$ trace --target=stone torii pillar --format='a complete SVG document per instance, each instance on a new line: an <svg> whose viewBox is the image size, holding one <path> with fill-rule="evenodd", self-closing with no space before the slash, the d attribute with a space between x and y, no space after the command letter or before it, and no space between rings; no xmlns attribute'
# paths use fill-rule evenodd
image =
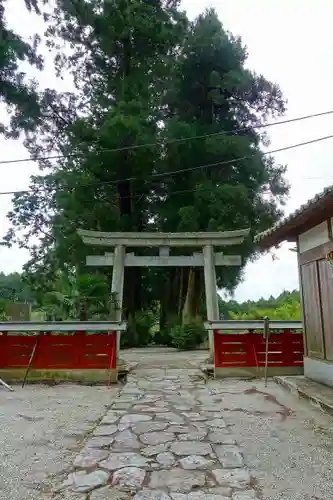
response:
<svg viewBox="0 0 333 500"><path fill-rule="evenodd" d="M125 258L125 245L116 245L114 251L114 260L112 276L111 293L111 319L115 321L121 321L122 319L123 292L124 284ZM120 333L118 330L117 335L117 355L119 355L120 349Z"/></svg>
<svg viewBox="0 0 333 500"><path fill-rule="evenodd" d="M213 245L205 245L203 248L204 270L205 293L206 295L206 303L207 321L219 321L219 312L217 292L216 276L215 261L215 256L214 252ZM208 333L209 337L209 343L210 351L211 355L214 354L214 339L213 332L211 329Z"/></svg>

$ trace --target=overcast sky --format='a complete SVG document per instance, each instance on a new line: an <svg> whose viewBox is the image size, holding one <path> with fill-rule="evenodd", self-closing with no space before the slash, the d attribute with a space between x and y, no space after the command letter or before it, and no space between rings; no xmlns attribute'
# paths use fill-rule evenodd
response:
<svg viewBox="0 0 333 500"><path fill-rule="evenodd" d="M318 0L314 2L306 2L299 0L281 0L277 2L265 0L216 0L210 2L206 0L184 0L183 5L192 19L207 7L215 7L225 27L235 35L240 35L248 48L249 56L247 66L280 85L288 102L287 119L333 109L333 73L332 69L333 33L331 26L333 15L333 0ZM289 166L287 176L291 186L290 196L286 209L286 214L293 211L328 185L333 184L333 139L276 154L277 161ZM285 245L275 252L278 259L273 261L271 256L267 255L248 265L244 282L237 289L235 298L239 300L254 299L278 294L285 289L293 289L298 287L296 255ZM269 130L272 150L327 135L333 134L333 115L290 124L277 126ZM32 162L1 166L1 192L28 188L30 175L38 170ZM24 36L29 36L43 25L36 19L34 23L22 8L23 0L10 0L8 14L10 25ZM0 271L6 272L19 271L28 257L25 251L17 249L0 249ZM0 159L6 160L28 157L21 141L6 141L0 137ZM59 90L68 90L69 83L55 80L50 59L43 74L37 74L42 87L53 87ZM11 196L0 196L0 238L7 230L6 214L11 207Z"/></svg>

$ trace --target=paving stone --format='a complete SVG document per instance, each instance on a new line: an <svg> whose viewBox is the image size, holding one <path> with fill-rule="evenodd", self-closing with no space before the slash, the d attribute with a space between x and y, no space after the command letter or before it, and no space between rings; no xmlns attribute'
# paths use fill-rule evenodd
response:
<svg viewBox="0 0 333 500"><path fill-rule="evenodd" d="M83 449L79 455L75 458L74 463L74 467L87 468L95 466L99 461L103 460L109 455L109 451L96 448L88 447Z"/></svg>
<svg viewBox="0 0 333 500"><path fill-rule="evenodd" d="M79 471L69 474L68 479L64 482L62 486L63 488L67 487L71 490L77 492L88 492L98 487L103 486L108 482L109 475L106 471L96 470L90 473L87 473L83 471Z"/></svg>
<svg viewBox="0 0 333 500"><path fill-rule="evenodd" d="M212 448L210 444L205 442L195 441L185 441L183 442L176 442L172 443L171 448L170 446L171 451L177 455L208 455L212 453Z"/></svg>
<svg viewBox="0 0 333 500"><path fill-rule="evenodd" d="M207 469L214 463L210 460L208 460L202 456L198 455L189 455L189 456L182 458L179 462L183 469L188 470L203 469Z"/></svg>
<svg viewBox="0 0 333 500"><path fill-rule="evenodd" d="M132 431L136 434L142 434L150 432L159 431L163 431L168 426L167 422L150 421L148 422L140 422L132 426ZM174 431L169 431L172 432Z"/></svg>
<svg viewBox="0 0 333 500"><path fill-rule="evenodd" d="M231 469L229 470L217 469L212 471L213 474L216 480L219 485L224 486L230 487L236 489L244 489L250 484L251 477L250 473L245 469Z"/></svg>
<svg viewBox="0 0 333 500"><path fill-rule="evenodd" d="M191 411L191 407L198 403L191 397L187 398L186 398L180 395L176 395L172 394L170 395L166 395L166 399L174 406L179 405L186 407L184 411Z"/></svg>
<svg viewBox="0 0 333 500"><path fill-rule="evenodd" d="M87 500L86 496L93 500L258 500L255 491L250 489L250 473L244 468L242 456L228 425L230 416L223 408L221 401L223 395L210 394L206 387L190 377L187 382L184 377L170 376L152 377L150 375L133 383L133 378L129 376L129 381L119 397L115 401L111 410L106 413L74 463L75 467L96 467L97 463L100 468L89 474L85 471L75 471L67 480L67 489L62 492L73 496L61 498L55 497L55 500ZM221 466L215 464L218 456ZM111 451L104 448L112 446ZM75 480L69 478L75 474Z"/></svg>
<svg viewBox="0 0 333 500"><path fill-rule="evenodd" d="M167 412L163 413L160 413L157 415L158 419L166 420L169 424L182 424L185 422L184 421L183 417L175 413L171 412Z"/></svg>
<svg viewBox="0 0 333 500"><path fill-rule="evenodd" d="M192 405L180 405L182 404L176 405L174 403L174 408L179 411L191 411L195 405L194 404Z"/></svg>
<svg viewBox="0 0 333 500"><path fill-rule="evenodd" d="M223 496L229 498L232 496L232 488L228 487L219 486L210 488L209 487L206 491L207 493L216 494L214 495L218 494Z"/></svg>
<svg viewBox="0 0 333 500"><path fill-rule="evenodd" d="M170 470L152 471L150 480L149 487L153 489L161 489L168 488L170 492L181 492L185 493L197 488L205 486L206 479L205 474L200 471L187 471L179 469L174 469Z"/></svg>
<svg viewBox="0 0 333 500"><path fill-rule="evenodd" d="M54 496L52 496L52 500L85 500L87 499L87 495L84 493L85 494L76 493L72 491L62 491L64 492L60 492Z"/></svg>
<svg viewBox="0 0 333 500"><path fill-rule="evenodd" d="M237 444L235 439L231 438L229 434L227 434L220 430L216 430L208 434L208 441L215 444L235 445Z"/></svg>
<svg viewBox="0 0 333 500"><path fill-rule="evenodd" d="M112 485L126 490L133 491L138 490L142 485L144 481L146 473L145 470L135 467L125 467L114 472L112 480Z"/></svg>
<svg viewBox="0 0 333 500"><path fill-rule="evenodd" d="M141 390L136 387L132 386L129 385L131 384L127 384L125 389L123 389L122 394L124 396L129 397L133 395L138 396L143 394Z"/></svg>
<svg viewBox="0 0 333 500"><path fill-rule="evenodd" d="M135 434L133 434L130 430L126 429L127 430L122 431L115 435L113 447L111 448L116 449L134 449L132 450L138 449L142 446L138 440Z"/></svg>
<svg viewBox="0 0 333 500"><path fill-rule="evenodd" d="M108 447L113 443L114 439L112 436L97 436L89 439L88 440L85 445L85 448L103 448Z"/></svg>
<svg viewBox="0 0 333 500"><path fill-rule="evenodd" d="M149 445L156 445L161 444L172 441L176 439L175 434L169 432L161 431L159 432L154 432L142 434L140 435L140 439L144 444Z"/></svg>
<svg viewBox="0 0 333 500"><path fill-rule="evenodd" d="M154 406L142 405L137 405L133 406L133 411L139 412L150 413L165 413L166 409L165 407Z"/></svg>
<svg viewBox="0 0 333 500"><path fill-rule="evenodd" d="M129 409L133 406L133 401L131 402L126 402L128 403L123 402L119 402L115 403L112 405L112 409L128 410Z"/></svg>
<svg viewBox="0 0 333 500"><path fill-rule="evenodd" d="M130 500L130 495L115 488L109 487L105 487L94 490L93 490L90 495L89 500Z"/></svg>
<svg viewBox="0 0 333 500"><path fill-rule="evenodd" d="M214 449L219 460L224 468L242 468L244 465L244 461L239 448L240 447L228 445L215 445Z"/></svg>
<svg viewBox="0 0 333 500"><path fill-rule="evenodd" d="M118 453L110 453L109 457L105 460L100 463L100 467L104 468L111 471L119 469L123 467L142 467L146 466L149 462L148 458L143 457L137 453L133 453L129 452L125 453Z"/></svg>
<svg viewBox="0 0 333 500"><path fill-rule="evenodd" d="M139 422L149 421L152 420L152 417L148 415L136 414L127 414L123 416L120 421L120 424L127 424L131 425L136 423Z"/></svg>
<svg viewBox="0 0 333 500"><path fill-rule="evenodd" d="M218 419L222 418L222 413L224 418L226 414L230 414L230 416L232 416L232 412L222 409L218 411L212 411L208 412L208 411L202 413L208 417L208 419L213 419L217 418Z"/></svg>
<svg viewBox="0 0 333 500"><path fill-rule="evenodd" d="M206 429L205 431L193 431L187 434L179 434L178 436L178 440L183 441L200 441L204 439L205 439L207 433Z"/></svg>
<svg viewBox="0 0 333 500"><path fill-rule="evenodd" d="M105 425L114 424L119 419L119 415L113 412L108 412L103 418L100 423L100 425Z"/></svg>
<svg viewBox="0 0 333 500"><path fill-rule="evenodd" d="M179 425L176 424L169 426L168 430L169 432L180 433L188 433L194 430L193 426L184 425L178 424Z"/></svg>
<svg viewBox="0 0 333 500"><path fill-rule="evenodd" d="M125 394L121 393L120 397L117 398L114 403L116 404L119 403L133 403L133 401L138 400L137 396L136 398L132 396L130 397Z"/></svg>
<svg viewBox="0 0 333 500"><path fill-rule="evenodd" d="M175 493L177 494L172 494L172 500L230 500L230 498L220 494L215 494L199 491L197 492L191 492L187 494Z"/></svg>
<svg viewBox="0 0 333 500"><path fill-rule="evenodd" d="M232 500L258 500L258 496L257 496L255 491L253 490L247 490L243 491L235 492L232 496Z"/></svg>
<svg viewBox="0 0 333 500"><path fill-rule="evenodd" d="M94 436L107 436L112 435L116 433L118 429L117 425L98 425L100 426L96 427L93 433Z"/></svg>
<svg viewBox="0 0 333 500"><path fill-rule="evenodd" d="M202 415L199 413L195 413L183 412L183 415L191 421L206 421L207 419L207 417Z"/></svg>
<svg viewBox="0 0 333 500"><path fill-rule="evenodd" d="M140 453L145 456L148 457L149 457L168 451L169 448L171 443L165 443L154 446L148 446L142 449Z"/></svg>
<svg viewBox="0 0 333 500"><path fill-rule="evenodd" d="M162 453L159 453L156 458L156 460L158 463L164 467L168 467L172 466L175 462L175 458L173 454L170 452L166 452Z"/></svg>
<svg viewBox="0 0 333 500"><path fill-rule="evenodd" d="M206 422L206 424L207 426L213 428L222 428L226 427L226 425L225 421L221 418L216 418L214 419Z"/></svg>
<svg viewBox="0 0 333 500"><path fill-rule="evenodd" d="M141 491L136 493L136 494L133 499L134 500L171 500L171 497L166 493L162 491L158 490L143 490Z"/></svg>
<svg viewBox="0 0 333 500"><path fill-rule="evenodd" d="M217 493L210 493L192 492L194 493L190 493L190 500L230 500L230 497L225 497L227 496Z"/></svg>
<svg viewBox="0 0 333 500"><path fill-rule="evenodd" d="M158 401L160 400L162 396L161 395L151 394L146 394L143 398L139 399L142 404L156 403L157 405L157 401L160 404L164 405L167 404L163 401Z"/></svg>
<svg viewBox="0 0 333 500"><path fill-rule="evenodd" d="M219 396L207 393L208 394L201 395L197 395L197 399L199 400L202 405L210 406L213 404L211 403L216 403L221 401L221 397Z"/></svg>
<svg viewBox="0 0 333 500"><path fill-rule="evenodd" d="M202 405L201 407L201 411L204 412L213 412L217 414L217 418L220 415L223 410L223 408L221 408L221 405Z"/></svg>

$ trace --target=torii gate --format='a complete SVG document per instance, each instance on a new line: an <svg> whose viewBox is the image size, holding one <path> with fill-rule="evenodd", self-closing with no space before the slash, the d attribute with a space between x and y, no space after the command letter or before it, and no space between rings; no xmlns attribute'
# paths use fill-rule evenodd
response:
<svg viewBox="0 0 333 500"><path fill-rule="evenodd" d="M113 233L84 230L77 230L85 244L96 247L98 246L114 248L113 253L88 256L85 263L89 266L113 266L111 293L118 305L114 320L121 321L124 283L124 266L133 267L204 267L204 275L207 317L208 321L220 320L219 315L215 266L241 266L241 256L235 255L226 255L214 252L214 247L223 247L242 244L245 238L249 233L250 229L216 232L186 232L180 233L140 232L117 232ZM133 253L126 253L126 247L159 248L159 256L137 256ZM180 256L170 255L170 248L176 247L201 248L203 252ZM213 353L213 332L209 332L209 344L210 352ZM120 345L120 339L118 334L118 354Z"/></svg>

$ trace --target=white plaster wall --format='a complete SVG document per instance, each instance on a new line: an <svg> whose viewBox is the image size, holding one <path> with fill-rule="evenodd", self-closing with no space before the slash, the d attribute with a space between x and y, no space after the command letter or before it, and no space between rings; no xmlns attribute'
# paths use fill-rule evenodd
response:
<svg viewBox="0 0 333 500"><path fill-rule="evenodd" d="M308 357L304 357L304 375L309 378L317 382L324 384L333 388L333 364L332 362L316 360Z"/></svg>
<svg viewBox="0 0 333 500"><path fill-rule="evenodd" d="M325 221L320 224L312 228L299 236L299 253L303 253L320 245L329 241L329 236L328 232L327 221Z"/></svg>

